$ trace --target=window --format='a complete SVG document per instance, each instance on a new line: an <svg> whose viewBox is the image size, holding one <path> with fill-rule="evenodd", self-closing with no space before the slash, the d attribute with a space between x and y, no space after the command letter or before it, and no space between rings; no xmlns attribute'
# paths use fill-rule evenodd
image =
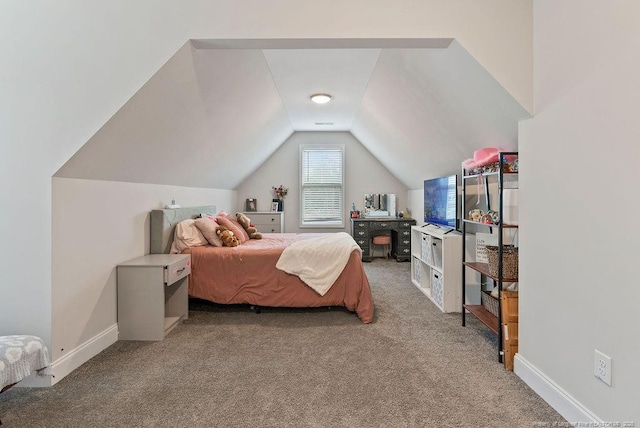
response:
<svg viewBox="0 0 640 428"><path fill-rule="evenodd" d="M300 227L344 227L343 213L344 145L323 146L315 145L300 145L301 200L301 206Z"/></svg>

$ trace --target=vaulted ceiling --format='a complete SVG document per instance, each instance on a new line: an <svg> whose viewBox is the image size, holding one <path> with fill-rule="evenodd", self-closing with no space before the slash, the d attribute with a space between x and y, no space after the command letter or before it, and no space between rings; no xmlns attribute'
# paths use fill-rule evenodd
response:
<svg viewBox="0 0 640 428"><path fill-rule="evenodd" d="M234 189L263 163L295 131L349 131L390 171L410 189L420 188L425 177L459 172L461 161L472 156L475 149L490 146L516 150L518 121L531 116L459 43L451 39L414 39L356 40L336 39L332 40L195 40L187 42L55 175L65 177L225 189ZM317 92L331 94L333 98L329 104L315 105L308 97ZM234 161L219 162L221 156Z"/></svg>

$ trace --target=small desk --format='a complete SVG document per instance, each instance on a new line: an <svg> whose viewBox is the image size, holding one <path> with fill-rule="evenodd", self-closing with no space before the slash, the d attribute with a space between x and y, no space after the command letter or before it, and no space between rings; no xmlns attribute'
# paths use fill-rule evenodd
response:
<svg viewBox="0 0 640 428"><path fill-rule="evenodd" d="M392 246L391 251L392 255L398 262L403 261L410 261L411 257L411 226L416 225L416 219L391 217L374 218L351 218L351 235L361 248L363 253L362 259L366 262L371 260L371 240L374 236L383 235L391 235L392 239Z"/></svg>

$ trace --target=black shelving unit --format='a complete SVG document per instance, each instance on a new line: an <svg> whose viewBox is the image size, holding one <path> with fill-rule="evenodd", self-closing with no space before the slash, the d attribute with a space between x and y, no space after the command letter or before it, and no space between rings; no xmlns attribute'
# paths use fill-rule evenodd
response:
<svg viewBox="0 0 640 428"><path fill-rule="evenodd" d="M504 283L518 282L518 278L503 278L503 248L504 230L509 229L517 229L517 225L504 224L504 202L505 176L518 174L517 168L513 168L512 164L507 162L508 157L517 159L518 152L500 152L496 170L491 170L479 172L470 172L462 169L461 193L462 197L462 220L461 224L462 240L462 294L463 298L462 305L462 326L465 326L467 313L473 315L491 331L498 335L498 360L501 364L504 359L504 349L502 325L501 295ZM483 183L484 203L487 211L492 209L489 187L494 179L497 183L498 209L498 220L496 224L491 224L474 221L467 218L468 214L466 204L467 188L474 179L477 183L480 179ZM490 234L497 233L498 250L497 275L491 275L488 263L480 263L473 260L468 260L466 253L466 240L468 235L477 233L482 228L487 228ZM482 305L465 304L466 288L466 267L473 269L481 275L481 292L488 278L492 279L494 283L498 288L498 297L497 301L498 307L497 316L494 315ZM470 227L475 230L469 232ZM514 180L509 183L518 182Z"/></svg>

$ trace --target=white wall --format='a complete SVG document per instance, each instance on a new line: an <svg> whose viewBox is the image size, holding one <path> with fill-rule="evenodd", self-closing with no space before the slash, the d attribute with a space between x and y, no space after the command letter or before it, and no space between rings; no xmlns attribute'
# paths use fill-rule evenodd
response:
<svg viewBox="0 0 640 428"><path fill-rule="evenodd" d="M418 225L424 224L424 189L416 189L414 190L409 190L408 195L408 206L411 218L416 219Z"/></svg>
<svg viewBox="0 0 640 428"><path fill-rule="evenodd" d="M56 345L51 351L53 361L63 358L117 323L116 274L117 264L149 253L150 210L164 208L173 198L182 206L216 205L220 210L230 210L236 203L235 191L117 182L61 178L54 178L52 216L53 235L52 256L53 263L52 278L52 343ZM56 373L56 382L66 373Z"/></svg>
<svg viewBox="0 0 640 428"><path fill-rule="evenodd" d="M39 335L56 350L58 345L52 342L52 298L52 265L52 176L189 38L281 38L454 37L526 107L531 108L531 0L460 1L428 0L401 5L381 0L331 1L301 4L298 0L281 0L277 6L258 0L197 0L187 3L165 0L131 2L120 0L106 2L71 0L60 2L37 0L27 1L0 1L0 38L3 42L0 54L0 141L2 152L0 159L0 186L3 202L0 235L6 243L0 253L0 270L5 273L0 292L0 334L27 333ZM78 252L93 251L90 245L78 244Z"/></svg>
<svg viewBox="0 0 640 428"><path fill-rule="evenodd" d="M360 212L364 209L364 193L396 193L398 210L403 210L407 206L408 198L407 188L364 148L360 142L349 132L296 132L253 174L244 181L237 189L238 201L237 210L244 210L244 202L246 198L257 198L259 211L269 211L273 195L271 187L283 184L290 189L284 202L286 232L327 232L327 229L300 229L299 224L300 213L299 209L299 148L301 144L341 144L345 146L345 218L345 227L339 230L349 232L350 222L348 217L352 202Z"/></svg>
<svg viewBox="0 0 640 428"><path fill-rule="evenodd" d="M540 393L555 404L568 420L640 421L637 390L640 383L640 342L637 331L637 303L640 299L640 290L637 279L639 228L634 225L634 215L639 209L637 194L640 129L638 125L638 95L640 91L640 3L634 1L540 0L534 2L535 118L522 124L520 135L520 249L520 313L519 352L515 370ZM613 358L612 387L607 386L593 376L594 348Z"/></svg>

